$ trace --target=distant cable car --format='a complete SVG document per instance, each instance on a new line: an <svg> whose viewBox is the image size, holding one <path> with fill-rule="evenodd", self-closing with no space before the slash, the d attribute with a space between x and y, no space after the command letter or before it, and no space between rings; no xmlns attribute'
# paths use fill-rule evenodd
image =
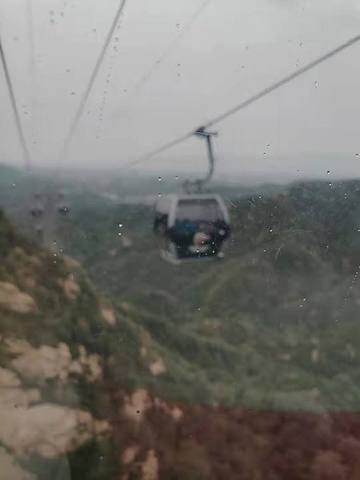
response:
<svg viewBox="0 0 360 480"><path fill-rule="evenodd" d="M66 215L70 213L70 209L69 205L68 205L62 204L64 205L60 205L58 208L59 213L63 215Z"/></svg>
<svg viewBox="0 0 360 480"><path fill-rule="evenodd" d="M156 204L156 211L154 225L154 232L162 238L161 256L172 263L180 263L184 261L212 260L223 257L222 250L224 241L228 238L230 231L230 219L225 203L219 195L210 194L176 195L171 194L161 197Z"/></svg>
<svg viewBox="0 0 360 480"><path fill-rule="evenodd" d="M70 206L65 201L65 196L63 193L59 193L58 196L60 200L60 201L58 205L58 212L64 216L70 213Z"/></svg>
<svg viewBox="0 0 360 480"><path fill-rule="evenodd" d="M36 194L34 197L35 197L35 200L33 204L30 209L30 214L35 218L40 218L43 216L44 212L44 208L43 204L41 200L41 196L40 194Z"/></svg>

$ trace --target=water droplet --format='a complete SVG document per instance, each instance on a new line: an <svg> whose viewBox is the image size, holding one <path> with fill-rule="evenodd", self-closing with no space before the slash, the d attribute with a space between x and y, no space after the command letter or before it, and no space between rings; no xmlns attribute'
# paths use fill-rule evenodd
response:
<svg viewBox="0 0 360 480"><path fill-rule="evenodd" d="M178 176L175 176L175 180L178 180Z"/></svg>
<svg viewBox="0 0 360 480"><path fill-rule="evenodd" d="M329 183L330 188L332 185L332 183Z"/></svg>
<svg viewBox="0 0 360 480"><path fill-rule="evenodd" d="M330 173L330 171L327 171L328 176Z"/></svg>
<svg viewBox="0 0 360 480"><path fill-rule="evenodd" d="M16 183L14 183L13 182L12 187L15 187L16 185Z"/></svg>
<svg viewBox="0 0 360 480"><path fill-rule="evenodd" d="M124 224L119 224L120 229L123 225Z"/></svg>
<svg viewBox="0 0 360 480"><path fill-rule="evenodd" d="M71 92L71 96L75 96L75 92Z"/></svg>
<svg viewBox="0 0 360 480"><path fill-rule="evenodd" d="M300 43L300 47L304 46L303 45L303 43Z"/></svg>
<svg viewBox="0 0 360 480"><path fill-rule="evenodd" d="M158 197L161 197L162 196L160 192L158 195Z"/></svg>
<svg viewBox="0 0 360 480"><path fill-rule="evenodd" d="M176 26L176 28L180 28L180 23L177 23Z"/></svg>
<svg viewBox="0 0 360 480"><path fill-rule="evenodd" d="M160 177L158 177L158 181L161 182L162 180L162 178Z"/></svg>
<svg viewBox="0 0 360 480"><path fill-rule="evenodd" d="M356 157L359 157L359 153L356 153Z"/></svg>
<svg viewBox="0 0 360 480"><path fill-rule="evenodd" d="M273 231L273 229L270 229L269 232L272 233Z"/></svg>

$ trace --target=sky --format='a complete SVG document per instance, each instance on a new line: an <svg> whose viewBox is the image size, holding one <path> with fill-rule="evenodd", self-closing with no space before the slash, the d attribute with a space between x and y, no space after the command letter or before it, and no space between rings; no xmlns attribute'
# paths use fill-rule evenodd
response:
<svg viewBox="0 0 360 480"><path fill-rule="evenodd" d="M360 33L360 3L355 0L153 0L128 0L113 37L62 168L93 169L114 169L120 173L126 163L197 127L354 36ZM360 68L360 43L214 127L218 134L214 141L217 178L278 179L360 177L360 137L358 133ZM0 0L0 32L12 79L19 111L34 167L55 167L65 137L119 4L119 0ZM173 171L184 172L207 171L205 142L195 137L137 166L137 172ZM0 162L21 166L23 161L3 73L0 71Z"/></svg>

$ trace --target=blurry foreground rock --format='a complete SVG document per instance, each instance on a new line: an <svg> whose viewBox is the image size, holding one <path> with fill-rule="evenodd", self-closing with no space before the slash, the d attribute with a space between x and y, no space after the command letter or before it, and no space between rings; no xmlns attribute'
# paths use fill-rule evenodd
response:
<svg viewBox="0 0 360 480"><path fill-rule="evenodd" d="M27 314L36 311L36 304L33 298L29 295L25 293L20 291L16 286L8 282L0 282L0 305L6 309L11 310L15 312Z"/></svg>

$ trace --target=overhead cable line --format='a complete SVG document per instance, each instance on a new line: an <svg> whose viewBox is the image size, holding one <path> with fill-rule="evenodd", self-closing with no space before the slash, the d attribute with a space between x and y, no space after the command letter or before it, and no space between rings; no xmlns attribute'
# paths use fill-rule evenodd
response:
<svg viewBox="0 0 360 480"><path fill-rule="evenodd" d="M253 96L248 99L216 117L204 125L204 128L208 128L224 120L235 113L276 90L317 66L333 57L349 47L360 41L360 34L345 43L337 47L326 54L311 62L305 66L289 75Z"/></svg>
<svg viewBox="0 0 360 480"><path fill-rule="evenodd" d="M57 173L59 173L59 169L61 165L66 157L69 147L76 131L84 109L97 76L109 45L112 37L125 6L127 0L121 0L119 6L107 35L103 46L92 72L87 86L82 97L74 117L72 121L67 135L65 138L60 154L56 163Z"/></svg>
<svg viewBox="0 0 360 480"><path fill-rule="evenodd" d="M352 46L360 41L360 35L357 35L346 42L306 65L266 88L230 109L224 112L206 123L179 137L163 145L136 159L125 164L123 168L131 167L143 162L165 151L190 138L200 129L207 129L219 123L243 109L259 100L312 69Z"/></svg>
<svg viewBox="0 0 360 480"><path fill-rule="evenodd" d="M2 41L0 36L0 56L2 64L6 82L8 89L13 112L14 117L19 138L21 146L23 153L23 157L26 170L31 171L31 160L29 151L24 134L16 102L14 91L11 80L10 74L6 60L5 53L3 47Z"/></svg>
<svg viewBox="0 0 360 480"><path fill-rule="evenodd" d="M141 87L143 87L151 77L159 66L168 56L173 50L186 33L192 26L200 16L210 3L213 0L205 0L193 14L189 21L163 52L151 66L147 72L138 80L134 87L134 93L137 94Z"/></svg>
<svg viewBox="0 0 360 480"><path fill-rule="evenodd" d="M36 72L35 49L34 31L33 18L33 0L27 0L27 13L28 27L29 43L30 65L32 88L31 115L32 133L32 143L35 144L36 142L36 124L35 119L36 97L37 90L36 85Z"/></svg>

